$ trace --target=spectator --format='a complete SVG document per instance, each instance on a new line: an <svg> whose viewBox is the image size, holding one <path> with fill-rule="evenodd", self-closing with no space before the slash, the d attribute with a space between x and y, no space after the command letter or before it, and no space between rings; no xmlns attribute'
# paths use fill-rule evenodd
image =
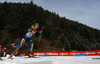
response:
<svg viewBox="0 0 100 64"><path fill-rule="evenodd" d="M0 57L1 55L1 44L0 46Z"/></svg>
<svg viewBox="0 0 100 64"><path fill-rule="evenodd" d="M3 57L4 51L4 49L1 49L1 57Z"/></svg>
<svg viewBox="0 0 100 64"><path fill-rule="evenodd" d="M6 52L7 48L5 46L4 50L4 54L2 55L6 56Z"/></svg>

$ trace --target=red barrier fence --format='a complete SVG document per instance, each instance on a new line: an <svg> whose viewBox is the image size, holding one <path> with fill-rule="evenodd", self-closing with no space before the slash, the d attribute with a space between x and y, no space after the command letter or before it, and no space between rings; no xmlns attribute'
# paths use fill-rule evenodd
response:
<svg viewBox="0 0 100 64"><path fill-rule="evenodd" d="M26 56L26 54L20 54L20 56Z"/></svg>
<svg viewBox="0 0 100 64"><path fill-rule="evenodd" d="M34 52L34 56L41 56L39 55L46 56L76 56L74 55L79 54L80 55L85 54L85 56L100 56L100 50L94 50L90 51L77 51L65 52Z"/></svg>

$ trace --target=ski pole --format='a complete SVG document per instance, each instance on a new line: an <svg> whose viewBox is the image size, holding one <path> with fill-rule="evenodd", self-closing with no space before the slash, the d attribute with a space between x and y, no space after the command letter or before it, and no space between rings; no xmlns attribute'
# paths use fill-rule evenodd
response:
<svg viewBox="0 0 100 64"><path fill-rule="evenodd" d="M39 41L37 47L38 49L42 36L42 32L39 38ZM43 26L41 31L43 32L44 26Z"/></svg>

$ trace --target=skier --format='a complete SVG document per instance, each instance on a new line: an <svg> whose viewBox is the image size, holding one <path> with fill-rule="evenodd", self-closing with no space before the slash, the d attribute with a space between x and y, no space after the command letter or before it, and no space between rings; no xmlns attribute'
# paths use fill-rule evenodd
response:
<svg viewBox="0 0 100 64"><path fill-rule="evenodd" d="M31 28L28 29L26 35L25 33L25 37L24 38L25 42L29 42L30 45L29 56L30 57L34 56L32 54L32 52L34 44L32 38L33 35L37 32L39 34L41 34L43 32L41 31L36 30L39 28L39 24L37 23L34 24L36 25L32 25Z"/></svg>
<svg viewBox="0 0 100 64"><path fill-rule="evenodd" d="M34 56L32 55L33 45L34 44L32 38L33 35L37 33L39 34L43 34L42 33L44 26L43 26L41 31L36 30L39 28L39 24L37 23L34 24L36 25L32 25L27 31L27 34L26 32L24 39L23 37L20 43L15 50L10 56L10 57L7 58L11 58L15 53L17 51L22 47L25 42L29 42L30 45L29 56L30 57Z"/></svg>

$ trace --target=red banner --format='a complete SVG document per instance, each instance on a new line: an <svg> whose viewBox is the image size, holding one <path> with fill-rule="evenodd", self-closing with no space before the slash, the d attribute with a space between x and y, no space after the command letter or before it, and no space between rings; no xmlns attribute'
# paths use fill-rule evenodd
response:
<svg viewBox="0 0 100 64"><path fill-rule="evenodd" d="M20 56L26 56L26 54L20 54Z"/></svg>
<svg viewBox="0 0 100 64"><path fill-rule="evenodd" d="M84 54L84 55L89 56L100 56L100 50L93 50L91 51L77 51L65 52L34 52L34 56L75 56L79 54L80 56Z"/></svg>

